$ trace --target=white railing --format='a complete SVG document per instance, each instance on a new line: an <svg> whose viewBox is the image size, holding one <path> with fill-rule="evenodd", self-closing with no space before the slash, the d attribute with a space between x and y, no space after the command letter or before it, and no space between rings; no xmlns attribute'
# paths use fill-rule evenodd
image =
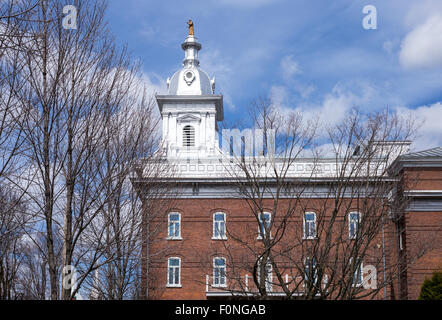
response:
<svg viewBox="0 0 442 320"><path fill-rule="evenodd" d="M259 291L256 286L251 275L246 274L244 276L233 278L226 277L225 281L225 285L219 285L214 283L213 276L206 275L206 296L251 296L258 295ZM302 295L304 287L300 282L304 280L301 276L293 277L287 274L284 277L285 283L291 291L297 286L301 290L293 295ZM282 296L286 295L281 286L269 281L266 284L266 291L269 296Z"/></svg>
<svg viewBox="0 0 442 320"><path fill-rule="evenodd" d="M223 285L217 284L213 281L213 276L209 275L206 275L206 296L251 296L258 295L259 291L256 286L251 275L247 274L244 276L233 278L226 278ZM294 291L293 296L302 296L305 292L305 282L303 276L290 276L289 274L285 274L283 278L286 285L290 291ZM267 295L272 296L285 296L286 294L280 285L274 282L273 283L269 281L266 284ZM322 282L322 289L326 287L328 280L328 276L324 275Z"/></svg>

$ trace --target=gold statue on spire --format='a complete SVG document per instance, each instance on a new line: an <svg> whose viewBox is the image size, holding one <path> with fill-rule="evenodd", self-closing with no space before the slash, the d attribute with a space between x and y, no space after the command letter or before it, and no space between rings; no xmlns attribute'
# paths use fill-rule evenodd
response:
<svg viewBox="0 0 442 320"><path fill-rule="evenodd" d="M190 18L188 22L187 22L189 30L189 36L193 36L194 34L194 25L192 20Z"/></svg>

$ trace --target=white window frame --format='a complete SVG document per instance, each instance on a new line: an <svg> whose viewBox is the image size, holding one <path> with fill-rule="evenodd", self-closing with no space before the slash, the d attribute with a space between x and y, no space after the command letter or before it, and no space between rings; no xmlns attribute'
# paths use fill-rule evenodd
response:
<svg viewBox="0 0 442 320"><path fill-rule="evenodd" d="M261 231L261 227L262 229L264 237L266 235L265 233L266 231L264 226L262 225L263 223L261 219L261 213L258 213L258 234L257 239L262 239ZM264 220L266 220L265 218L267 214L269 217L267 224L268 222L268 225L267 229L270 228L272 216L273 215L269 212L263 212ZM270 236L271 238L271 234L270 232Z"/></svg>
<svg viewBox="0 0 442 320"><path fill-rule="evenodd" d="M212 240L227 240L226 231L226 214L223 212L215 212L213 215L213 227ZM216 221L215 217L217 216L215 215L221 215L223 216L223 220L221 221ZM220 230L218 226L220 222L223 222L224 226L222 230ZM216 235L216 230L218 230L218 235ZM222 236L221 234L222 232Z"/></svg>
<svg viewBox="0 0 442 320"><path fill-rule="evenodd" d="M308 268L309 270L311 266L312 267L314 271L313 272L313 285L315 286L317 285L318 277L317 263L315 258L305 257L304 264L304 287L305 287L308 280L309 280L308 277L310 272L311 271L306 269Z"/></svg>
<svg viewBox="0 0 442 320"><path fill-rule="evenodd" d="M267 261L264 269L265 269L266 274L265 277L265 287L267 292L272 292L273 288L273 267L270 261ZM260 273L261 265L260 267L261 261L258 262L257 275L258 280L260 283Z"/></svg>
<svg viewBox="0 0 442 320"><path fill-rule="evenodd" d="M403 233L401 230L399 233L399 249L402 250L403 250Z"/></svg>
<svg viewBox="0 0 442 320"><path fill-rule="evenodd" d="M212 286L215 287L227 287L227 280L226 273L227 271L226 258L222 257L214 257L213 260L213 277ZM220 270L222 269L220 267L216 265L216 260L218 259L223 260L224 264L224 268L223 266L224 271L223 274ZM218 270L218 277L215 275L217 268ZM221 283L221 279L225 280L224 281L224 283ZM218 279L218 283L216 283L215 279Z"/></svg>
<svg viewBox="0 0 442 320"><path fill-rule="evenodd" d="M349 235L349 239L356 239L357 237L358 232L360 223L361 221L361 213L356 211L353 211L348 213L348 223ZM351 228L352 224L355 224L355 228L355 232L353 235L351 232ZM357 214L358 216L356 222L357 223L355 223L355 219L352 219L351 216L353 214Z"/></svg>
<svg viewBox="0 0 442 320"><path fill-rule="evenodd" d="M303 216L303 238L306 239L316 239L317 235L316 214L315 212L305 212ZM307 215L311 214L314 216L313 223L314 226L313 231L314 234L312 235L308 235L307 237L307 227L306 222L307 224L306 215ZM313 222L308 222L311 223Z"/></svg>
<svg viewBox="0 0 442 320"><path fill-rule="evenodd" d="M182 287L181 282L181 258L179 257L170 257L168 258L167 277L167 282L166 287ZM178 260L178 266L171 266L170 264L172 259L174 259ZM178 270L178 283L175 283L175 280L176 276L175 275L177 271L175 270ZM173 268L172 275L172 276L174 278L170 279L170 269Z"/></svg>
<svg viewBox="0 0 442 320"><path fill-rule="evenodd" d="M352 286L355 287L362 287L364 282L363 271L363 262L362 259L358 269L355 271L352 277ZM353 257L351 257L350 260L350 266L352 263ZM360 281L355 282L355 279L360 280ZM361 276L359 277L358 278L358 273Z"/></svg>
<svg viewBox="0 0 442 320"><path fill-rule="evenodd" d="M168 240L182 240L181 233L181 214L178 212L170 212L168 215L167 237ZM174 231L172 236L170 235L171 221L170 219L171 215L178 215L178 221L175 221L173 222L174 226ZM176 235L176 224L178 224L178 235Z"/></svg>

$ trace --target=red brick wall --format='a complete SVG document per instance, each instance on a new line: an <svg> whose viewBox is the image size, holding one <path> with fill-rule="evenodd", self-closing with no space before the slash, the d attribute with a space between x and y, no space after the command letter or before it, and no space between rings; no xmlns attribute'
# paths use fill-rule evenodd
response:
<svg viewBox="0 0 442 320"><path fill-rule="evenodd" d="M442 190L442 172L441 168L405 168L404 173L405 182L407 186L406 189L411 190Z"/></svg>
<svg viewBox="0 0 442 320"><path fill-rule="evenodd" d="M205 288L206 274L212 275L212 259L216 256L222 256L227 258L227 270L231 269L229 263L232 257L236 262L247 264L255 261L253 256L244 246L233 240L230 234L228 241L216 240L211 240L212 234L213 213L219 211L226 213L227 227L229 233L239 236L253 246L259 246L260 242L256 239L258 230L256 221L245 200L237 199L184 199L176 201L174 211L181 212L181 232L182 240L166 240L167 234L167 216L161 223L162 230L156 242L151 245L151 252L157 254L151 258L150 275L150 299L206 299ZM324 208L324 200L315 200L310 199L304 201L291 219L286 232L288 239L302 234L303 212L310 210L318 212L315 208ZM174 256L181 257L181 288L166 288L167 276L167 258ZM373 242L373 248L369 249L374 261L364 261L364 263L378 264L378 279L382 282L381 257L381 247L382 241L380 233ZM279 210L284 213L289 202L280 200L279 205ZM391 227L386 228L386 238L391 238ZM272 213L271 206L272 202L267 201L268 211ZM391 249L387 243L387 255ZM344 233L349 231L346 224ZM347 208L343 208L342 212L348 212ZM327 224L327 214L323 223ZM383 298L383 290L378 296ZM158 227L154 222L151 227ZM248 282L252 284L252 278ZM281 246L285 245L283 240ZM240 272L243 276L245 272Z"/></svg>
<svg viewBox="0 0 442 320"><path fill-rule="evenodd" d="M405 220L406 226L406 244L407 256L410 261L407 269L408 299L417 299L419 295L421 286L426 277L431 277L434 270L442 270L442 211L435 212L407 212ZM408 184L408 190L442 190L442 170L439 168L422 168L418 169L406 169L404 175Z"/></svg>

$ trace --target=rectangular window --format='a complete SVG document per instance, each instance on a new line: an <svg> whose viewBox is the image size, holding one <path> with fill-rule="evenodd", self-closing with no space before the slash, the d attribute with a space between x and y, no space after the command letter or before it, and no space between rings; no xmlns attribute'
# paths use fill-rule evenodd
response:
<svg viewBox="0 0 442 320"><path fill-rule="evenodd" d="M316 259L314 258L306 257L305 262L305 276L304 278L307 283L308 284L313 283L311 284L316 285L317 279L317 270Z"/></svg>
<svg viewBox="0 0 442 320"><path fill-rule="evenodd" d="M226 227L225 214L223 213L215 213L213 217L213 239L226 239Z"/></svg>
<svg viewBox="0 0 442 320"><path fill-rule="evenodd" d="M258 217L259 221L259 230L258 239L262 239L266 234L266 229L268 230L270 227L271 218L271 214L269 212L265 212L261 215L260 212ZM262 215L264 218L264 223L262 220Z"/></svg>
<svg viewBox="0 0 442 320"><path fill-rule="evenodd" d="M312 239L316 237L316 214L312 212L308 212L304 214L304 238L307 239Z"/></svg>
<svg viewBox="0 0 442 320"><path fill-rule="evenodd" d="M399 239L399 249L402 250L403 250L403 234L402 236L403 232L401 231L400 230Z"/></svg>
<svg viewBox="0 0 442 320"><path fill-rule="evenodd" d="M169 258L168 261L168 277L167 286L176 287L181 287L180 278L180 264L181 258L177 258L173 257L175 258Z"/></svg>
<svg viewBox="0 0 442 320"><path fill-rule="evenodd" d="M353 276L353 280L352 282L353 286L359 287L362 286L363 282L363 276L362 269L363 267L362 260L358 258L357 260L356 258L356 265L352 266L353 258L350 258L350 267L355 270Z"/></svg>
<svg viewBox="0 0 442 320"><path fill-rule="evenodd" d="M223 287L226 286L226 261L224 258L216 257L213 261L213 286L219 287Z"/></svg>
<svg viewBox="0 0 442 320"><path fill-rule="evenodd" d="M180 214L178 213L170 213L168 217L168 238L171 239L181 239L180 226Z"/></svg>
<svg viewBox="0 0 442 320"><path fill-rule="evenodd" d="M272 286L273 278L272 269L272 265L270 261L268 261L265 266L264 269L264 273L265 288L267 292L272 292ZM261 261L259 261L257 272L257 277L259 281L261 281L260 276L261 278L260 274L261 266L260 267Z"/></svg>
<svg viewBox="0 0 442 320"><path fill-rule="evenodd" d="M360 221L360 214L357 212L352 212L348 214L349 226L349 238L352 239L356 239L359 225Z"/></svg>

